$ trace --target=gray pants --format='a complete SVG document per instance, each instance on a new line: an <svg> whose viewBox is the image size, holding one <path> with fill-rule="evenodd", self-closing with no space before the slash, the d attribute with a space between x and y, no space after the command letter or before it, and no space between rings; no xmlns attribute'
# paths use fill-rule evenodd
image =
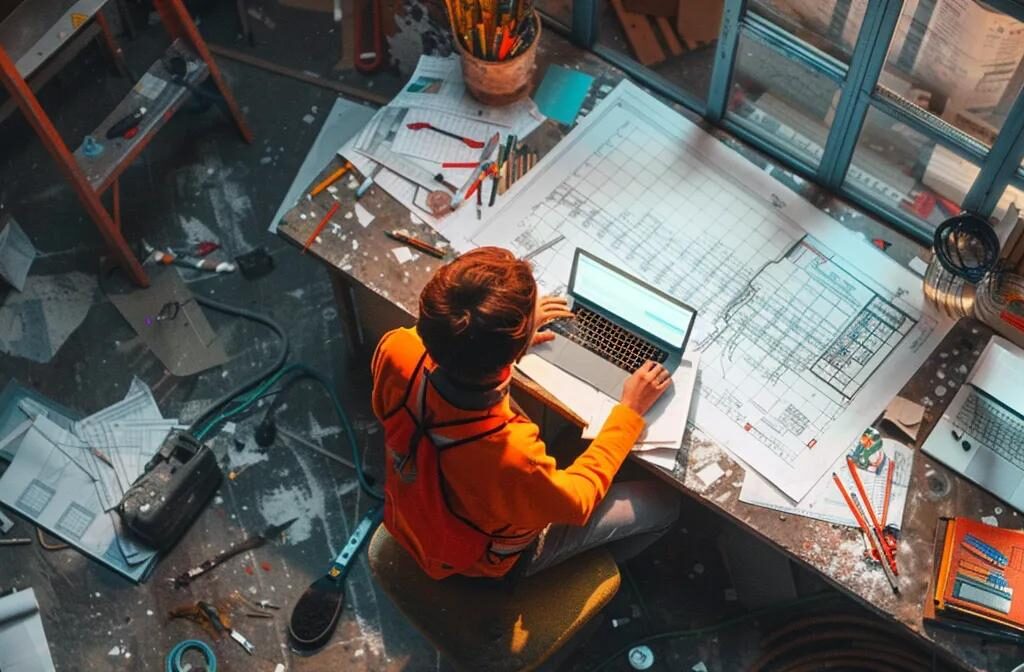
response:
<svg viewBox="0 0 1024 672"><path fill-rule="evenodd" d="M621 563L637 555L663 535L679 516L680 496L674 489L656 480L614 482L585 525L579 526L561 524L551 525L542 533L533 549L527 549L515 570L523 576L530 576L591 548L606 545L617 562Z"/></svg>

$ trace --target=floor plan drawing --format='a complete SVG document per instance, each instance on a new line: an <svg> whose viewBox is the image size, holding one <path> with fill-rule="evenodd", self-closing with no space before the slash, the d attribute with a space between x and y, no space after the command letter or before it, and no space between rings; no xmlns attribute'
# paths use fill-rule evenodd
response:
<svg viewBox="0 0 1024 672"><path fill-rule="evenodd" d="M795 501L808 491L846 446L873 420L949 328L924 308L919 279L674 111L627 82L621 84L521 182L471 238L475 245L502 245L523 256L562 235L564 239L531 258L543 292L564 292L576 246L621 266L700 311L689 347L700 350L699 399L690 420Z"/></svg>

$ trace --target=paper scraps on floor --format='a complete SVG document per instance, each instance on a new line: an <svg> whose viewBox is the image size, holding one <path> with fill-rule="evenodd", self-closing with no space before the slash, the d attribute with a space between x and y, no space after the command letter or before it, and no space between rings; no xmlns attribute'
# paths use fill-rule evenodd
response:
<svg viewBox="0 0 1024 672"><path fill-rule="evenodd" d="M126 534L114 509L130 485L142 475L146 463L158 450L169 431L178 426L177 420L163 418L148 386L136 377L124 400L67 426L37 409L46 405L18 403L24 418L10 434L20 435L12 463L0 479L0 501L35 524L96 560L136 582L143 580L156 562L156 551L136 541Z"/></svg>
<svg viewBox="0 0 1024 672"><path fill-rule="evenodd" d="M51 672L55 670L39 611L39 606L33 589L29 588L0 598L0 670L15 672Z"/></svg>

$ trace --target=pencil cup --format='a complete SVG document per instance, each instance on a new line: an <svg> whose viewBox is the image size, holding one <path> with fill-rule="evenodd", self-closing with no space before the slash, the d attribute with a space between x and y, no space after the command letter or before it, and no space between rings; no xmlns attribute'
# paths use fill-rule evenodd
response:
<svg viewBox="0 0 1024 672"><path fill-rule="evenodd" d="M527 96L532 87L537 47L541 34L541 23L535 13L531 19L535 22L536 30L532 43L514 57L504 61L490 61L477 58L468 52L457 38L453 40L461 57L463 76L467 89L478 100L486 105L499 106L510 104Z"/></svg>

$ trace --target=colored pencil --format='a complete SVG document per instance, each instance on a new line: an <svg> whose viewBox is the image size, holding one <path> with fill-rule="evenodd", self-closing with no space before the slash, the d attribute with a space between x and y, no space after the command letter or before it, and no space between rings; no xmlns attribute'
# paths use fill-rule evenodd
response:
<svg viewBox="0 0 1024 672"><path fill-rule="evenodd" d="M315 197L324 190L343 176L353 166L347 160L346 163L327 177L313 188L310 193L310 197Z"/></svg>
<svg viewBox="0 0 1024 672"><path fill-rule="evenodd" d="M334 202L334 203L306 241L300 254L305 254L311 245L320 234L330 220L340 207L340 202Z"/></svg>

